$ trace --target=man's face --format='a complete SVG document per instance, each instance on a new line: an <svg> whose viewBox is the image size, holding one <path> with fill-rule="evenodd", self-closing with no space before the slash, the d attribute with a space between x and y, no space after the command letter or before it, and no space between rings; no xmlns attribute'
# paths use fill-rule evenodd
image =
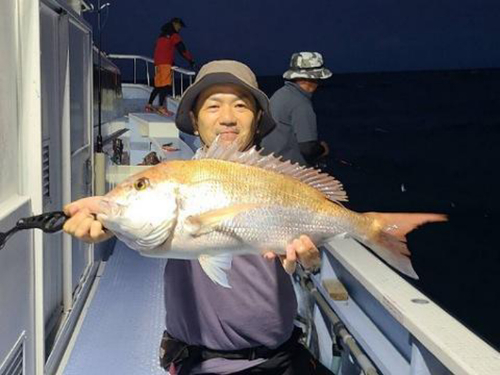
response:
<svg viewBox="0 0 500 375"><path fill-rule="evenodd" d="M217 136L219 136L219 141L227 145L237 142L241 151L245 150L253 144L258 122L260 115L257 111L257 107L255 99L248 91L236 85L230 84L221 84L212 86L202 91L198 98L193 112L191 112L191 119L202 141L205 145L210 146Z"/></svg>
<svg viewBox="0 0 500 375"><path fill-rule="evenodd" d="M295 82L304 90L310 93L314 93L317 89L319 85L319 81L314 79L310 79L300 78L301 79L296 79Z"/></svg>
<svg viewBox="0 0 500 375"><path fill-rule="evenodd" d="M309 80L309 84L311 88L311 91L314 92L318 89L319 85L319 82L320 81L312 79L314 80Z"/></svg>

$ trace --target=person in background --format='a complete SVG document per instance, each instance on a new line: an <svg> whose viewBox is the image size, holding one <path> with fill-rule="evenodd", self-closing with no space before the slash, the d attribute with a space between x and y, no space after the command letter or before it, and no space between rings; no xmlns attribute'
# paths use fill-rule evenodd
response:
<svg viewBox="0 0 500 375"><path fill-rule="evenodd" d="M165 268L164 283L166 314L166 330L162 339L160 360L163 367L172 374L302 374L333 374L316 360L304 346L298 342L301 332L294 324L297 311L297 302L289 274L294 272L297 260L306 268L315 268L320 262L319 252L308 236L301 236L286 247L286 255L279 263L273 253L268 252L263 255L243 255L234 257L228 275L232 288L224 288L212 282L206 275L197 261L174 259L169 259ZM183 132L200 136L202 144L195 157L201 157L216 138L223 144L237 143L241 151L249 149L274 128L275 124L269 112L267 96L259 90L254 73L245 65L236 61L222 60L208 63L201 68L195 82L184 93L179 104L176 120L177 127ZM99 212L98 196L77 201L66 206L64 212L71 217L65 224L64 231L93 243L110 237L91 213Z"/></svg>
<svg viewBox="0 0 500 375"><path fill-rule="evenodd" d="M153 105L155 98L159 95L159 107L158 112L165 115L171 115L164 106L165 99L172 84L172 73L171 68L174 64L175 49L177 50L189 64L192 69L194 66L194 59L192 55L186 48L179 34L181 28L186 26L181 18L175 17L162 26L160 34L156 42L154 54L155 75L154 78L154 88L150 96L149 101L145 108L147 112L157 111Z"/></svg>
<svg viewBox="0 0 500 375"><path fill-rule="evenodd" d="M312 103L312 95L317 89L320 81L331 77L332 73L323 64L323 56L317 52L299 52L292 55L289 69L282 75L285 80L284 86L275 92L270 99L270 107L272 115L278 126L268 135L264 138L261 144L265 153L274 153L283 156L284 160L290 160L304 165L313 166L330 152L326 142L318 140L316 115Z"/></svg>

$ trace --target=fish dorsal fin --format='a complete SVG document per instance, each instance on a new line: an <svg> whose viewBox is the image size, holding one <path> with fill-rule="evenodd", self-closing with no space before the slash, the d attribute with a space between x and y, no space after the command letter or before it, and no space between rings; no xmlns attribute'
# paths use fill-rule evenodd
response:
<svg viewBox="0 0 500 375"><path fill-rule="evenodd" d="M344 202L348 201L347 195L343 188L342 184L335 178L319 170L302 166L297 163L293 163L281 160L281 158L271 154L264 156L255 146L246 151L242 152L238 151L238 144L235 142L228 146L223 145L217 137L207 151L202 155L197 155L197 159L215 159L229 161L256 167L293 177L321 192L327 199L337 202Z"/></svg>

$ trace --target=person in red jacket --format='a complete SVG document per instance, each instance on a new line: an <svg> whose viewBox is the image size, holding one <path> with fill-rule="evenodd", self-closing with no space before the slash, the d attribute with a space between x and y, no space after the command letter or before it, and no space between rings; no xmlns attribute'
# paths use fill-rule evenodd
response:
<svg viewBox="0 0 500 375"><path fill-rule="evenodd" d="M150 96L149 101L145 109L147 112L155 111L153 104L155 99L159 94L159 101L160 107L158 111L163 114L169 114L164 105L165 99L167 95L168 91L172 84L172 73L171 68L173 64L176 49L190 65L192 68L194 65L194 59L192 55L186 48L179 34L180 29L186 26L181 18L175 17L162 26L160 34L156 42L154 54L155 75L154 80L154 88Z"/></svg>

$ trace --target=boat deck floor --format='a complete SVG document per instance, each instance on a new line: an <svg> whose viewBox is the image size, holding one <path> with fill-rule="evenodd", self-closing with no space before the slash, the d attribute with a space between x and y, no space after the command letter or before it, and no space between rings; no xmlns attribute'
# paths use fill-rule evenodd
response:
<svg viewBox="0 0 500 375"><path fill-rule="evenodd" d="M165 375L166 373L159 365L158 355L160 341L165 323L165 310L163 300L163 271L167 260L140 256L137 252L130 249L121 242L117 241L112 255L106 263L104 271L95 285L85 309L84 316L79 331L73 341L74 345L68 358L67 363L62 373L66 375L152 374Z"/></svg>

